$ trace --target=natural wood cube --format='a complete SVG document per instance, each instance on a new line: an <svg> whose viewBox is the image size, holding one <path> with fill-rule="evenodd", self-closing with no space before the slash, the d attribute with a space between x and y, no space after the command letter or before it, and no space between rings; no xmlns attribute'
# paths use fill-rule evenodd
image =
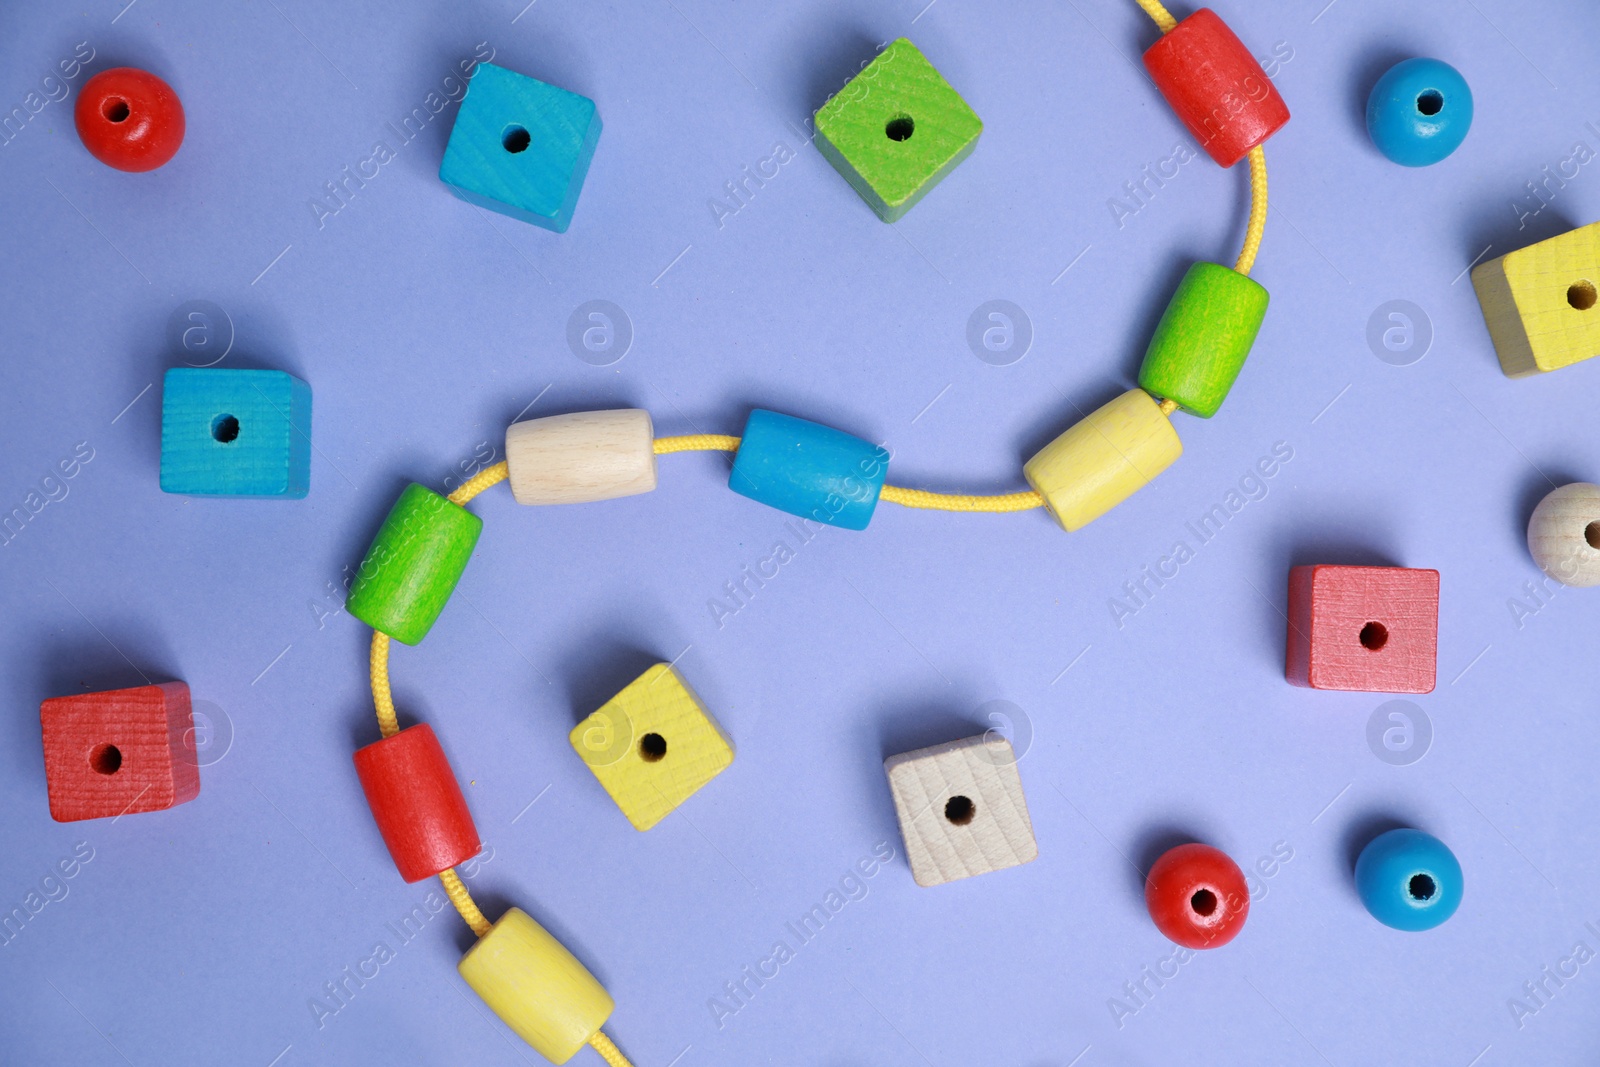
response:
<svg viewBox="0 0 1600 1067"><path fill-rule="evenodd" d="M1472 270L1472 279L1486 323L1504 373L1512 378L1555 370L1600 354L1600 293L1600 223L1592 223L1484 263Z"/></svg>
<svg viewBox="0 0 1600 1067"><path fill-rule="evenodd" d="M1286 651L1286 677L1292 684L1319 689L1397 693L1429 693L1436 683L1439 574L1437 570L1393 567L1316 565L1295 567L1290 570Z"/></svg>
<svg viewBox="0 0 1600 1067"><path fill-rule="evenodd" d="M913 876L918 885L931 886L1027 863L1038 854L1012 745L1003 738L982 735L893 756L884 762Z"/></svg>
<svg viewBox="0 0 1600 1067"><path fill-rule="evenodd" d="M51 698L41 703L40 714L50 812L55 821L66 822L166 809L193 799L199 793L200 781L188 686L181 681L125 689Z"/></svg>

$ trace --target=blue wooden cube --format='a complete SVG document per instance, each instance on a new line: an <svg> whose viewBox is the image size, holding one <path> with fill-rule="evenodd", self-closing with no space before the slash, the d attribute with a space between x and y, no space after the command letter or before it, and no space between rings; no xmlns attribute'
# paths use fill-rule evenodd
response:
<svg viewBox="0 0 1600 1067"><path fill-rule="evenodd" d="M163 385L160 482L163 492L192 495L304 498L309 491L312 393L307 383L283 371L228 369L173 368L166 372Z"/></svg>
<svg viewBox="0 0 1600 1067"><path fill-rule="evenodd" d="M868 441L818 423L757 408L749 415L730 476L729 486L733 491L780 510L824 524L855 530L866 529L876 507L887 473L889 451Z"/></svg>
<svg viewBox="0 0 1600 1067"><path fill-rule="evenodd" d="M479 65L461 105L444 154L439 176L457 195L468 202L559 233L567 230L603 125L593 100L489 63Z"/></svg>

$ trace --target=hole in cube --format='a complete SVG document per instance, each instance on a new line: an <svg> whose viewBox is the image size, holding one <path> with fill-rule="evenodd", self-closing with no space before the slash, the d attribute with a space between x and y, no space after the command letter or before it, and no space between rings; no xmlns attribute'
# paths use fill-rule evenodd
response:
<svg viewBox="0 0 1600 1067"><path fill-rule="evenodd" d="M886 136L890 139L897 142L904 142L912 137L915 126L914 121L910 115L900 114L888 121L885 128Z"/></svg>
<svg viewBox="0 0 1600 1067"><path fill-rule="evenodd" d="M236 417L229 414L224 414L216 417L212 422L211 433L214 439L221 443L230 443L237 439L239 432L239 423Z"/></svg>
<svg viewBox="0 0 1600 1067"><path fill-rule="evenodd" d="M1585 540L1590 547L1596 549L1600 549L1600 521L1590 522L1585 528L1584 533Z"/></svg>
<svg viewBox="0 0 1600 1067"><path fill-rule="evenodd" d="M102 103L101 110L104 118L113 123L121 123L128 119L130 112L130 108L126 100L115 97L106 99Z"/></svg>
<svg viewBox="0 0 1600 1067"><path fill-rule="evenodd" d="M1427 874L1420 873L1411 877L1408 883L1408 893L1414 900L1423 901L1431 899L1436 891L1436 884L1432 877Z"/></svg>
<svg viewBox="0 0 1600 1067"><path fill-rule="evenodd" d="M1360 630L1359 639L1362 646L1371 651L1377 651L1382 649L1388 640L1388 632L1386 627L1378 622L1369 622Z"/></svg>
<svg viewBox="0 0 1600 1067"><path fill-rule="evenodd" d="M1202 888L1198 890L1191 896L1190 903L1191 909L1197 914L1203 917L1211 916L1216 910L1218 901L1216 895L1209 889Z"/></svg>
<svg viewBox="0 0 1600 1067"><path fill-rule="evenodd" d="M502 143L505 150L513 154L523 152L531 145L531 136L526 128L519 125L511 125L503 132Z"/></svg>
<svg viewBox="0 0 1600 1067"><path fill-rule="evenodd" d="M658 733L647 733L640 739L639 750L641 758L647 762L657 762L664 758L667 752L667 741Z"/></svg>
<svg viewBox="0 0 1600 1067"><path fill-rule="evenodd" d="M1597 301L1597 291L1595 285L1587 280L1579 280L1568 287L1567 294L1567 300L1570 306L1576 310L1585 311L1594 307Z"/></svg>
<svg viewBox="0 0 1600 1067"><path fill-rule="evenodd" d="M946 803L944 813L947 820L951 823L957 825L966 825L972 822L976 812L975 805L971 799L963 795L958 795L950 798Z"/></svg>
<svg viewBox="0 0 1600 1067"><path fill-rule="evenodd" d="M122 763L122 754L116 746L109 744L102 744L95 747L91 752L89 758L90 767L97 773L108 776L114 774L119 770Z"/></svg>
<svg viewBox="0 0 1600 1067"><path fill-rule="evenodd" d="M1418 95L1416 102L1417 109L1422 115L1431 116L1438 114L1442 109L1444 102L1443 96L1439 91L1429 89Z"/></svg>

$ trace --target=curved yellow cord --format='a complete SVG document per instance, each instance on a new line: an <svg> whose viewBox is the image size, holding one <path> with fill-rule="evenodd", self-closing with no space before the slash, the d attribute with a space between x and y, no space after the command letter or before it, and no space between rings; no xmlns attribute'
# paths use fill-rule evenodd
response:
<svg viewBox="0 0 1600 1067"><path fill-rule="evenodd" d="M1177 26L1177 21L1158 0L1136 0L1139 5L1157 24L1163 33L1169 32Z"/></svg>
<svg viewBox="0 0 1600 1067"><path fill-rule="evenodd" d="M374 630L369 659L372 695L382 735L386 739L398 733L399 728L388 675L388 659L390 638L387 634Z"/></svg>
<svg viewBox="0 0 1600 1067"><path fill-rule="evenodd" d="M1251 208L1246 236L1234 268L1238 273L1248 276L1253 266L1262 240L1268 207L1268 181L1263 147L1257 144L1249 153L1251 192Z"/></svg>
<svg viewBox="0 0 1600 1067"><path fill-rule="evenodd" d="M488 933L492 926L476 905L466 888L453 868L447 868L438 875L452 903L465 921L478 937L482 937Z"/></svg>
<svg viewBox="0 0 1600 1067"><path fill-rule="evenodd" d="M615 1045L603 1031L598 1031L589 1039L589 1043L610 1067L633 1067L630 1061L619 1051Z"/></svg>
<svg viewBox="0 0 1600 1067"><path fill-rule="evenodd" d="M507 462L503 461L481 471L456 489L446 498L451 502L458 505L465 505L486 489L507 479L509 470Z"/></svg>
<svg viewBox="0 0 1600 1067"><path fill-rule="evenodd" d="M740 438L736 436L712 434L693 434L659 438L655 439L653 450L656 455L662 455L680 452L695 451L715 451L736 452L739 446Z"/></svg>

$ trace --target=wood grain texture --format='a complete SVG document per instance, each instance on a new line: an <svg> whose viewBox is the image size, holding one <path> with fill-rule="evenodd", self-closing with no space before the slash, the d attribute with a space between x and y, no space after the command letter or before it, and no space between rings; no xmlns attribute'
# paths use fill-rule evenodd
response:
<svg viewBox="0 0 1600 1067"><path fill-rule="evenodd" d="M346 608L352 616L408 645L420 643L447 603L467 565L482 528L481 518L414 482L403 491L372 542L351 586Z"/></svg>
<svg viewBox="0 0 1600 1067"><path fill-rule="evenodd" d="M164 492L189 495L243 496L300 499L309 494L312 392L305 382L282 371L209 368L172 368L163 378L160 462L160 486Z"/></svg>
<svg viewBox="0 0 1600 1067"><path fill-rule="evenodd" d="M1600 303L1596 300L1600 279L1600 223L1589 224L1481 264L1472 270L1472 280L1489 333L1505 375L1516 378L1555 370L1600 354Z"/></svg>
<svg viewBox="0 0 1600 1067"><path fill-rule="evenodd" d="M1393 693L1429 693L1435 688L1439 599L1439 571L1393 567L1311 565L1291 568L1289 579L1286 679L1296 685L1320 689Z"/></svg>
<svg viewBox="0 0 1600 1067"><path fill-rule="evenodd" d="M1173 400L1193 414L1207 419L1215 414L1230 391L1257 336L1268 306L1268 291L1248 277L1219 264L1197 262L1189 268L1165 310L1150 341L1139 375L1139 385L1152 395Z"/></svg>
<svg viewBox="0 0 1600 1067"><path fill-rule="evenodd" d="M588 98L489 63L479 64L456 117L438 174L457 196L473 204L559 233L567 230L603 125L594 102Z"/></svg>
<svg viewBox="0 0 1600 1067"><path fill-rule="evenodd" d="M901 37L892 43L815 114L816 146L885 222L899 219L973 151L982 131L982 121L910 40Z"/></svg>
<svg viewBox="0 0 1600 1067"><path fill-rule="evenodd" d="M66 822L166 809L198 796L200 781L188 686L180 681L118 690L51 698L42 702L40 712L48 796L52 819Z"/></svg>
<svg viewBox="0 0 1600 1067"><path fill-rule="evenodd" d="M430 725L417 724L354 752L352 760L381 836L402 877L408 884L431 877L476 855L482 849L479 836L458 782Z"/></svg>
<svg viewBox="0 0 1600 1067"><path fill-rule="evenodd" d="M565 1064L603 1025L614 1009L614 1000L577 958L525 912L511 907L463 956L457 967L463 979L513 1031L553 1064Z"/></svg>
<svg viewBox="0 0 1600 1067"><path fill-rule="evenodd" d="M562 414L515 423L506 430L505 446L510 486L518 504L540 505L593 502L648 492L656 489L657 471L653 445L653 426L649 412L639 409L619 409Z"/></svg>
<svg viewBox="0 0 1600 1067"><path fill-rule="evenodd" d="M1138 387L1110 401L1061 434L1026 463L1023 473L1030 486L1043 496L1047 508L1067 532L1078 530L1116 506L1171 465L1182 454L1182 445L1168 418L1148 393Z"/></svg>
<svg viewBox="0 0 1600 1067"><path fill-rule="evenodd" d="M1038 854L1013 748L1005 738L982 735L889 757L884 764L914 879L919 886L932 886L1027 863Z"/></svg>
<svg viewBox="0 0 1600 1067"><path fill-rule="evenodd" d="M679 674L668 663L654 665L570 731L569 742L636 829L649 830L731 764L734 754L730 741Z"/></svg>
<svg viewBox="0 0 1600 1067"><path fill-rule="evenodd" d="M1570 483L1548 493L1533 510L1527 529L1527 538L1530 554L1544 573L1567 586L1584 587L1600 585L1600 486L1588 483Z"/></svg>
<svg viewBox="0 0 1600 1067"><path fill-rule="evenodd" d="M1204 7L1182 20L1144 53L1144 63L1154 83L1189 131L1220 166L1230 167L1290 120L1286 103L1251 52L1215 13Z"/></svg>

